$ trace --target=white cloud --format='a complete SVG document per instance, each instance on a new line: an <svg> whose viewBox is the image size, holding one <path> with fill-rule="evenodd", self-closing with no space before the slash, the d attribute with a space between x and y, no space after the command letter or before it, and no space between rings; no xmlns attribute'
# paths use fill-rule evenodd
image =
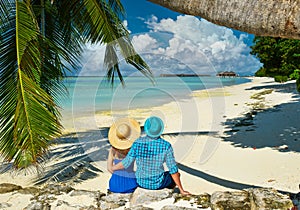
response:
<svg viewBox="0 0 300 210"><path fill-rule="evenodd" d="M140 34L132 36L132 42L137 52L143 57L153 70L155 74L171 72L178 73L189 73L208 74L215 75L216 71L232 70L242 74L254 73L262 65L254 56L250 55L250 49L244 41L247 39L247 35L242 34L237 38L231 29L215 25L205 20L190 16L185 15L183 16L178 16L176 20L170 19L163 19L159 21L157 17L153 16L145 22L150 29L149 33ZM99 75L99 71L103 76L103 61L105 47L96 45L98 46L88 46L88 52L84 56L88 62L84 68L93 75ZM129 69L132 71L132 68L126 67L122 67L123 74ZM125 20L124 24L126 27L127 23Z"/></svg>
<svg viewBox="0 0 300 210"><path fill-rule="evenodd" d="M82 62L81 60L82 66L81 70L78 74L81 76L101 76L105 75L105 72L103 66L104 59L105 53L105 47L106 46L97 44L91 45L92 44L87 44L86 47L82 56Z"/></svg>
<svg viewBox="0 0 300 210"><path fill-rule="evenodd" d="M136 51L139 52L145 52L150 50L154 50L158 47L157 42L157 40L149 36L149 34L142 34L140 35L134 36L132 39L132 43L134 46Z"/></svg>
<svg viewBox="0 0 300 210"><path fill-rule="evenodd" d="M177 60L188 65L192 70L198 73L205 73L210 61L215 69L214 71L211 67L210 73L214 75L215 71L231 70L241 73L254 73L261 65L259 61L249 53L251 49L243 42L247 37L243 33L240 37L236 37L231 29L215 25L203 19L201 20L193 16L183 15L185 16L178 16L176 20L170 19L171 18L159 20L154 16L146 22L151 30L152 34L161 33L167 33L172 35L168 41L168 46L158 48L151 53L159 53ZM135 43L140 45L138 39L136 39ZM144 39L142 44L147 45ZM139 51L137 52L141 53L144 51Z"/></svg>

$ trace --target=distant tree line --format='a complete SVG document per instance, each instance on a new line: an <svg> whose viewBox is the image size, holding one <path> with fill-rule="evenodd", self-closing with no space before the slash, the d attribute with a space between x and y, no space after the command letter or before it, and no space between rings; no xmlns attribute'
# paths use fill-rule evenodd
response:
<svg viewBox="0 0 300 210"><path fill-rule="evenodd" d="M263 65L255 74L255 76L263 77L262 76L274 77L276 81L280 82L284 82L290 79L297 79L297 88L300 92L300 40L287 39L283 38L266 37L256 36L254 39L254 45L250 47L252 48L251 54L256 56L260 61Z"/></svg>

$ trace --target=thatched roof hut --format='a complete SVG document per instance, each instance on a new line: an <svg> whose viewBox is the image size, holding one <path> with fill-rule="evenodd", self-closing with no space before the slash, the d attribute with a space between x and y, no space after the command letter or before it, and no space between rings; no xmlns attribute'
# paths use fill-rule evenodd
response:
<svg viewBox="0 0 300 210"><path fill-rule="evenodd" d="M218 74L215 76L224 77L236 77L239 75L232 71L225 71L223 72L216 73Z"/></svg>

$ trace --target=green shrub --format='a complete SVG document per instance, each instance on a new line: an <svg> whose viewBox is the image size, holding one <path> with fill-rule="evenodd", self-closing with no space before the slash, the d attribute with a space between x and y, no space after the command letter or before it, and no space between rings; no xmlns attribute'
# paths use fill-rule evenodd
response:
<svg viewBox="0 0 300 210"><path fill-rule="evenodd" d="M255 74L256 77L263 77L267 76L266 73L266 69L262 67L262 68L259 69Z"/></svg>
<svg viewBox="0 0 300 210"><path fill-rule="evenodd" d="M279 83L286 82L288 79L288 77L286 76L277 75L275 76L274 77L275 82L281 82Z"/></svg>
<svg viewBox="0 0 300 210"><path fill-rule="evenodd" d="M299 77L296 81L296 87L298 92L300 92L300 79Z"/></svg>
<svg viewBox="0 0 300 210"><path fill-rule="evenodd" d="M295 69L293 73L291 74L290 75L291 80L292 79L296 79L296 80L300 78L300 70L299 69Z"/></svg>

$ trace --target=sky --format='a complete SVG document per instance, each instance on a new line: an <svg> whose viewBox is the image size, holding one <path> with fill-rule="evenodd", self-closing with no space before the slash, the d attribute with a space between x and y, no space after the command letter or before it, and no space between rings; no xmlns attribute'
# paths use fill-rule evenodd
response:
<svg viewBox="0 0 300 210"><path fill-rule="evenodd" d="M250 54L252 42L254 36L252 35L213 24L200 17L191 16L178 13L144 0L121 0L125 9L126 13L124 24L130 32L133 45L138 53L147 62L155 76L163 73L170 74L195 74L214 75L218 72L223 71L234 71L242 76L253 75L262 65L254 56ZM104 75L103 64L103 60L105 52L105 47L98 45L88 45L83 56L83 67L80 73L83 76L95 76ZM120 64L123 75L140 75L135 69L121 60Z"/></svg>

